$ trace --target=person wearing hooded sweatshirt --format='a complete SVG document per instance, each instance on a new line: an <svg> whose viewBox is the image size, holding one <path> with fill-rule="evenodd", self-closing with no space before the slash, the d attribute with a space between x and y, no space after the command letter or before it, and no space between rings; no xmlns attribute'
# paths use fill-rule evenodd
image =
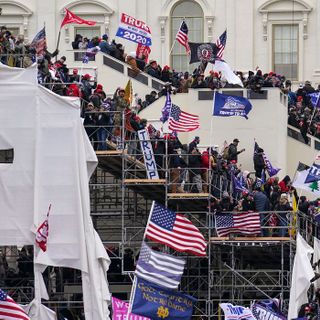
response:
<svg viewBox="0 0 320 320"><path fill-rule="evenodd" d="M256 184L253 199L254 199L255 209L255 211L260 212L261 225L262 227L266 225L267 223L267 216L264 212L269 210L270 208L270 204L269 200L265 194L266 193L262 192L261 187L257 182ZM267 236L268 234L268 230L266 229L262 229L261 232L262 232L262 236Z"/></svg>
<svg viewBox="0 0 320 320"><path fill-rule="evenodd" d="M292 211L292 207L290 205L288 200L288 196L286 193L282 193L279 200L278 205L277 203L274 210L279 211L278 216L278 226L281 228L278 230L278 234L281 238L282 237L286 236L288 233L288 228L284 228L289 226L288 225L288 221L287 214L288 216L288 211Z"/></svg>
<svg viewBox="0 0 320 320"><path fill-rule="evenodd" d="M109 44L108 40L108 36L109 35L105 34L102 36L102 40L99 44L99 45L101 52L105 53L110 55L114 53L115 49L115 47L116 46Z"/></svg>

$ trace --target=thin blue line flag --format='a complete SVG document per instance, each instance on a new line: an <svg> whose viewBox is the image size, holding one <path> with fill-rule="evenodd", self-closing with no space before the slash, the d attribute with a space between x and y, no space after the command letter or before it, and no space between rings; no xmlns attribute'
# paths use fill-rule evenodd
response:
<svg viewBox="0 0 320 320"><path fill-rule="evenodd" d="M216 92L214 95L213 104L213 116L227 117L234 116L240 116L245 118L248 119L248 115L252 108L252 106L249 100L245 98L241 97L227 95L221 94Z"/></svg>
<svg viewBox="0 0 320 320"><path fill-rule="evenodd" d="M144 280L137 277L137 282L132 305L132 313L150 318L151 319L176 319L187 320L192 318L193 306L196 300L196 299L188 295L186 295L176 291L165 289L161 287Z"/></svg>

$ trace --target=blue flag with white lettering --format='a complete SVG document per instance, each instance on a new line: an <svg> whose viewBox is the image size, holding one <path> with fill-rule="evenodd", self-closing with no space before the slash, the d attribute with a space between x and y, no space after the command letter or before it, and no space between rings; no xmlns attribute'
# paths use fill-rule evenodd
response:
<svg viewBox="0 0 320 320"><path fill-rule="evenodd" d="M165 289L152 283L137 277L137 282L132 305L132 313L154 319L176 319L187 320L192 318L193 306L196 300L196 299L188 295L186 295L176 291Z"/></svg>
<svg viewBox="0 0 320 320"><path fill-rule="evenodd" d="M313 107L318 108L320 108L320 93L318 92L313 93L309 94L310 99L313 106Z"/></svg>
<svg viewBox="0 0 320 320"><path fill-rule="evenodd" d="M309 183L313 182L318 181L320 180L320 165L318 165L314 163L310 168L308 174L306 178L305 183Z"/></svg>
<svg viewBox="0 0 320 320"><path fill-rule="evenodd" d="M213 106L213 116L227 117L234 116L240 116L245 118L248 119L248 115L252 108L252 106L249 100L245 98L236 96L233 96L221 94L216 92L214 95Z"/></svg>

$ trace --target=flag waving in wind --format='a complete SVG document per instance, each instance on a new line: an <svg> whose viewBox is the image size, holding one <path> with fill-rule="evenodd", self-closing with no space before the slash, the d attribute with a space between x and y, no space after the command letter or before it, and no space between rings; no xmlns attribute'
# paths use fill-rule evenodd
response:
<svg viewBox="0 0 320 320"><path fill-rule="evenodd" d="M143 242L141 248L138 262L136 268L135 272L137 276L141 278L169 289L177 289L180 283L182 274L183 274L185 264L185 260L181 258L175 257L171 255L155 251L150 248L147 244Z"/></svg>
<svg viewBox="0 0 320 320"><path fill-rule="evenodd" d="M225 30L221 36L217 39L216 44L218 51L216 55L217 58L222 59L224 51L226 45L227 35L227 30Z"/></svg>
<svg viewBox="0 0 320 320"><path fill-rule="evenodd" d="M176 39L179 43L185 47L187 55L188 54L190 54L190 48L188 42L189 41L188 36L188 28L186 22L183 20L177 33L176 38Z"/></svg>
<svg viewBox="0 0 320 320"><path fill-rule="evenodd" d="M100 51L100 47L98 46L94 46L96 47L88 48L87 49L83 57L82 63L83 62L85 64L89 63L90 59L94 58L96 54Z"/></svg>
<svg viewBox="0 0 320 320"><path fill-rule="evenodd" d="M49 228L48 220L50 211L51 209L51 205L50 203L49 208L47 214L46 220L38 227L36 234L36 240L35 238L36 243L40 248L42 251L46 252L47 248L47 243Z"/></svg>
<svg viewBox="0 0 320 320"><path fill-rule="evenodd" d="M164 244L180 252L184 252L200 256L206 256L206 246L207 244L203 236L197 227L193 225L193 223L182 214L178 214L166 208L159 204L154 202L151 209L150 216L151 214L150 221L146 228L146 237L151 240Z"/></svg>
<svg viewBox="0 0 320 320"><path fill-rule="evenodd" d="M248 115L252 108L252 106L249 100L243 97L233 96L222 94L215 92L213 102L213 116L227 117L234 116L241 116L248 120Z"/></svg>
<svg viewBox="0 0 320 320"><path fill-rule="evenodd" d="M34 48L36 50L36 54L39 55L44 55L44 53L47 47L46 40L46 34L45 27L39 31L36 35L32 41L30 45L30 48Z"/></svg>
<svg viewBox="0 0 320 320"><path fill-rule="evenodd" d="M162 109L162 115L160 119L161 122L165 123L169 118L170 113L172 105L170 93L168 92L167 92L165 104L163 108Z"/></svg>
<svg viewBox="0 0 320 320"><path fill-rule="evenodd" d="M266 155L265 152L262 152L262 156L264 161L265 166L269 176L272 177L276 175L281 169L277 168L274 168L271 163L269 159ZM255 140L254 149L254 155L258 153L258 151L260 148L257 142Z"/></svg>
<svg viewBox="0 0 320 320"><path fill-rule="evenodd" d="M85 20L76 15L67 9L65 7L65 16L61 24L60 28L62 28L64 25L73 23L76 24L85 24L91 26L93 26L97 23L94 21Z"/></svg>
<svg viewBox="0 0 320 320"><path fill-rule="evenodd" d="M4 291L0 289L0 319L7 320L13 320L17 319L24 320L30 320L30 318L25 312L20 305L19 305L9 296Z"/></svg>
<svg viewBox="0 0 320 320"><path fill-rule="evenodd" d="M318 108L320 108L320 93L317 92L309 94L310 100L311 98L311 102L313 106L313 107Z"/></svg>
<svg viewBox="0 0 320 320"><path fill-rule="evenodd" d="M199 116L182 111L179 107L173 104L170 111L169 120L169 129L173 131L180 132L189 132L198 129L200 126L199 120Z"/></svg>

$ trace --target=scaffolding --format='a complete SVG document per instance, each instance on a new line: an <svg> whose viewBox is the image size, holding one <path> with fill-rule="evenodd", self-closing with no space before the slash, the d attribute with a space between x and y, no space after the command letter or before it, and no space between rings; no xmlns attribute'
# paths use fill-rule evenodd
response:
<svg viewBox="0 0 320 320"><path fill-rule="evenodd" d="M284 237L271 236L267 237L218 237L215 231L215 213L211 205L216 196L226 191L232 194L232 185L225 175L206 168L188 168L188 150L179 155L170 145L170 139L150 138L151 144L162 143L164 147L164 152L156 155L159 179L148 179L137 133L127 130L126 117L122 114L122 124L119 137L114 135L114 125L98 126L94 125L84 126L96 151L98 165L90 180L91 213L94 225L99 234L112 261L108 274L111 293L120 299L129 300L135 266L139 253L152 202L156 201L175 211L186 215L201 231L208 241L207 256L202 258L184 254L187 262L181 283L180 290L195 297L197 301L194 311L194 319L209 319L220 318L219 303L226 302L247 306L254 300L270 298L281 298L285 310L288 303L291 273L295 248L295 232L299 231L307 239L318 230L310 219L300 213L296 215L294 224L292 212L286 213L290 220L285 228L288 235ZM81 278L79 272L75 271L67 277L65 268L55 268L58 279L54 288L50 287L50 267L47 275L49 291L54 292L55 301L51 302L54 306L65 304L76 309L82 309L81 290ZM29 303L33 297L33 279L8 287L14 298L19 302ZM262 228L274 233L279 232L279 227L270 228L267 223L272 215L278 215L278 220L284 216L279 213L265 212ZM201 180L201 191L190 175L201 169L206 171ZM171 163L172 157L178 157L186 163L186 168L172 168ZM106 130L106 140L99 141L99 130ZM169 248L152 242L166 252L176 254Z"/></svg>
<svg viewBox="0 0 320 320"><path fill-rule="evenodd" d="M194 319L213 319L219 316L219 303L226 302L249 306L253 300L272 298L281 298L285 309L288 302L295 241L293 235L295 230L291 221L287 237L216 237L214 222L215 212L211 212L211 203L217 194L221 196L224 190L232 194L232 185L223 174L218 175L208 168L207 175L202 176L202 190L195 190L192 180L188 175L194 169L204 168L191 168L179 169L179 175L170 166L170 158L174 155L170 154L169 139L149 138L153 146L161 141L165 146L165 152L156 160L160 179L148 179L137 134L126 130L125 116L123 114L122 138L120 142L113 137L109 127L109 138L105 145L105 150L96 151L99 163L90 185L91 189L93 218L98 231L104 241L112 240L118 243L122 274L128 275L127 279L133 279L134 266L127 266L126 254L131 250L134 261L137 259L152 202L154 200L178 212L186 215L202 232L208 240L207 256L203 258L187 255L187 263L180 290L197 298L194 314ZM265 213L266 218L263 228L269 229L268 222L271 215L277 215L273 212ZM122 298L129 299L131 286L126 283L126 287L119 285L124 290L128 290ZM189 155L185 152L179 155L186 163ZM166 247L161 247L164 251L174 253Z"/></svg>

